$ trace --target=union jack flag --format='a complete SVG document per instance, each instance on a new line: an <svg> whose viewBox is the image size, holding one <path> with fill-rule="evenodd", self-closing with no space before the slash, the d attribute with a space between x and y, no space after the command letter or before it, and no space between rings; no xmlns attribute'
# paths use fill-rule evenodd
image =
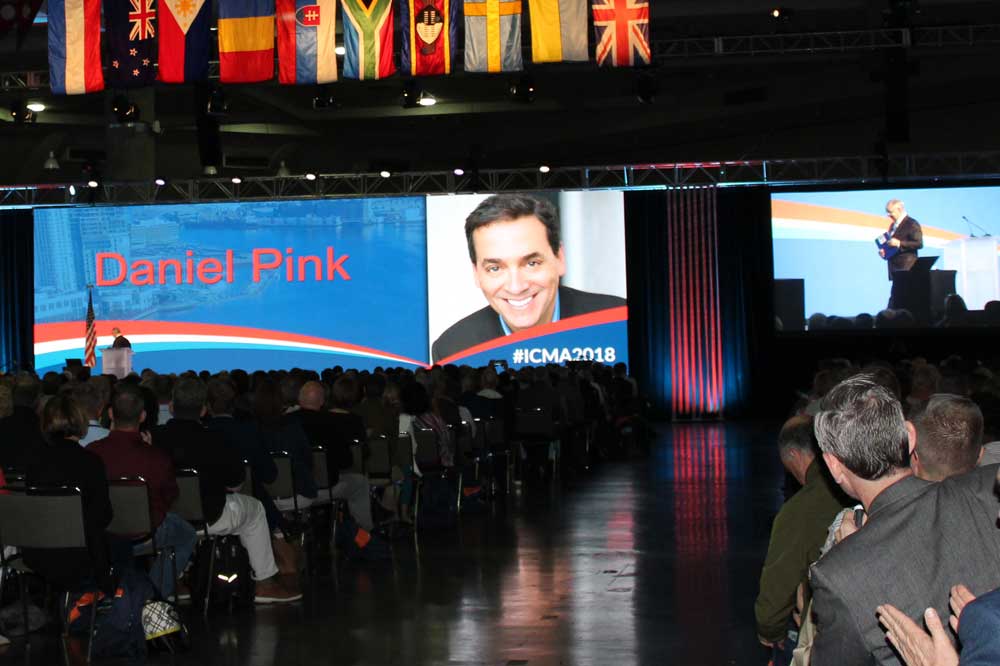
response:
<svg viewBox="0 0 1000 666"><path fill-rule="evenodd" d="M620 67L648 64L651 59L649 40L649 0L592 0L592 10L597 45L595 54L598 65Z"/></svg>
<svg viewBox="0 0 1000 666"><path fill-rule="evenodd" d="M92 368L96 366L96 335L95 316L92 299L92 293L88 293L88 307L86 317L86 332L84 362L85 365Z"/></svg>
<svg viewBox="0 0 1000 666"><path fill-rule="evenodd" d="M153 21L156 17L156 12L153 6L154 0L130 0L132 10L128 16L131 26L129 37L130 40L143 40L152 38L155 33Z"/></svg>

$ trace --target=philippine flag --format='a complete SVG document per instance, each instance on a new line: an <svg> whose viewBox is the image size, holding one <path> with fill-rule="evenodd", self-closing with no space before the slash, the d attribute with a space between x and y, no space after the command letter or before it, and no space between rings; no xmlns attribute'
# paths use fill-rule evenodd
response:
<svg viewBox="0 0 1000 666"><path fill-rule="evenodd" d="M202 81L208 79L209 41L211 15L211 3L204 0L162 0L159 13L159 43L158 76L159 80L168 83L180 83Z"/></svg>
<svg viewBox="0 0 1000 666"><path fill-rule="evenodd" d="M49 0L48 11L48 41L51 89L53 93L66 95L81 94L104 90L104 81L101 63L100 29L101 9L100 0Z"/></svg>
<svg viewBox="0 0 1000 666"><path fill-rule="evenodd" d="M277 0L278 24L279 80L281 84L321 84L337 81L337 64L335 50L336 14L337 0Z"/></svg>

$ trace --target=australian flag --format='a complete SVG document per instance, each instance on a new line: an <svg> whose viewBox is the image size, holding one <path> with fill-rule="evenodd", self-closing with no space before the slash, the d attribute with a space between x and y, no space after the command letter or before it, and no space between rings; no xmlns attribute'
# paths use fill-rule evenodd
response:
<svg viewBox="0 0 1000 666"><path fill-rule="evenodd" d="M110 60L107 70L107 84L114 88L126 88L152 85L156 78L155 66L157 50L157 0L104 0L105 21Z"/></svg>

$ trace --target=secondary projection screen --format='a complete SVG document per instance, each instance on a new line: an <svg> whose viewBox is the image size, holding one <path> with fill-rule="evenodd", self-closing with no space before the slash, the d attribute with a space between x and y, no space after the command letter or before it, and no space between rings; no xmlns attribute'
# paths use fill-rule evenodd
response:
<svg viewBox="0 0 1000 666"><path fill-rule="evenodd" d="M437 361L480 365L500 359L515 367L576 360L627 361L623 193L617 191L527 195L554 204L559 219L552 239L541 221L519 226L500 221L482 226L473 234L492 264L478 266L471 261L464 220L486 195L43 209L35 210L35 353L38 372L61 368L67 358L83 358L88 285L92 285L100 371L100 350L111 345L113 328L118 327L134 347L133 368L170 372L206 370L396 366L421 367Z"/></svg>
<svg viewBox="0 0 1000 666"><path fill-rule="evenodd" d="M969 325L996 325L1000 298L1000 255L996 238L989 235L995 225L986 215L1000 204L1000 188L991 187L773 193L771 198L776 325L784 331Z"/></svg>

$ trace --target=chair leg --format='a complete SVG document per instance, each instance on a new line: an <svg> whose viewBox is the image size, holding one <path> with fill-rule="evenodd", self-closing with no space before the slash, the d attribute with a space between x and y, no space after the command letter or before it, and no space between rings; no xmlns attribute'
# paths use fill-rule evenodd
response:
<svg viewBox="0 0 1000 666"><path fill-rule="evenodd" d="M215 548L216 544L214 539L211 539L207 542L210 549L210 556L208 578L203 613L206 618L207 616L211 598L211 590L214 583L215 575Z"/></svg>
<svg viewBox="0 0 1000 666"><path fill-rule="evenodd" d="M94 591L94 601L91 606L91 612L90 633L88 642L87 657L86 663L89 664L91 663L93 643L96 630L96 614L98 602L97 597L97 591Z"/></svg>

